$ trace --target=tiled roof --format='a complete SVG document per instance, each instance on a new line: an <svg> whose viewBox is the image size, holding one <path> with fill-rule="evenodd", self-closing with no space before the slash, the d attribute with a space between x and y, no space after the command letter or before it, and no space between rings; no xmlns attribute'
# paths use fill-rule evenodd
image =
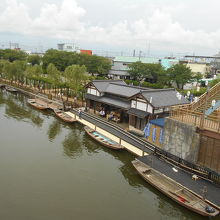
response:
<svg viewBox="0 0 220 220"><path fill-rule="evenodd" d="M168 89L152 89L135 86L127 85L124 81L120 80L94 80L93 83L97 89L101 92L105 93L104 97L108 96L109 93L111 95L115 97L108 97L108 100L104 100L110 104L112 104L111 101L115 103L121 98L118 97L123 97L127 98L127 99L140 93L142 94L145 99L149 102L156 108L167 107L176 105L187 104L190 102L187 100L182 96L180 100L177 96L177 92L174 88ZM152 98L152 103L151 101Z"/></svg>
<svg viewBox="0 0 220 220"><path fill-rule="evenodd" d="M92 82L97 89L101 92L105 92L106 89L109 84L112 83L123 85L127 85L126 84L123 80L93 80Z"/></svg>
<svg viewBox="0 0 220 220"><path fill-rule="evenodd" d="M87 99L89 99L100 102L111 105L112 106L118 107L124 109L129 109L130 107L130 102L126 100L121 99L121 98L106 96L105 95L103 96L97 96L89 94L86 94L85 97Z"/></svg>
<svg viewBox="0 0 220 220"><path fill-rule="evenodd" d="M153 90L142 91L142 94L146 100L148 100L149 103L152 100L151 104L155 107L166 107L171 106L184 104L188 104L190 102L183 97L182 95L180 101L177 96L177 91L174 89L155 89Z"/></svg>
<svg viewBox="0 0 220 220"><path fill-rule="evenodd" d="M133 115L137 116L141 118L145 118L146 116L150 114L151 113L149 113L145 111L140 110L133 108L132 108L128 110L127 113Z"/></svg>
<svg viewBox="0 0 220 220"><path fill-rule="evenodd" d="M114 83L110 83L106 89L106 91L104 92L116 95L121 95L119 96L127 97L127 98L139 93L140 91L141 90L137 87L134 87L126 85L119 85Z"/></svg>

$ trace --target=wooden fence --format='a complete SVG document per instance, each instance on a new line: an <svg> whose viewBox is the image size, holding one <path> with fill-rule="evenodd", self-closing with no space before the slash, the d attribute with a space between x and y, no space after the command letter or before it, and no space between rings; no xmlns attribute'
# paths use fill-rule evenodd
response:
<svg viewBox="0 0 220 220"><path fill-rule="evenodd" d="M217 117L213 116L206 116L202 113L189 110L190 109L178 108L173 108L170 113L170 118L177 119L175 120L181 121L185 123L190 124L202 129L206 128L205 129L217 132L220 132L220 121Z"/></svg>

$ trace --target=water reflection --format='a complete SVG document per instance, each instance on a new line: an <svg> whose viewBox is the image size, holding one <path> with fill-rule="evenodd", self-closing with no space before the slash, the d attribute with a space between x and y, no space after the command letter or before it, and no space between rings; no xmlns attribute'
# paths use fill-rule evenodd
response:
<svg viewBox="0 0 220 220"><path fill-rule="evenodd" d="M62 141L64 152L65 155L71 158L76 158L81 156L82 154L82 150L83 134L80 130L76 129L72 129L66 137L65 135L65 138L63 142Z"/></svg>
<svg viewBox="0 0 220 220"><path fill-rule="evenodd" d="M57 136L60 134L61 130L61 123L57 120L53 120L53 121L49 126L49 128L47 134L50 141L53 141L56 137Z"/></svg>
<svg viewBox="0 0 220 220"><path fill-rule="evenodd" d="M11 94L7 92L1 90L0 93L0 105L5 104L5 115L10 118L13 118L17 120L24 121L31 121L32 123L38 127L41 127L43 123L43 119L39 116L39 112L35 111L30 108L28 108L25 101L25 97L22 95L16 94L18 95Z"/></svg>

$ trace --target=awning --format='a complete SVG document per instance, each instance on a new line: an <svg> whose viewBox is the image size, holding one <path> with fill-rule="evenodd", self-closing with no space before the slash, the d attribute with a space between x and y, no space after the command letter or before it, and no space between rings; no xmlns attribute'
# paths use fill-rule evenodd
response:
<svg viewBox="0 0 220 220"><path fill-rule="evenodd" d="M159 119L151 120L150 119L149 123L160 127L164 127L165 119L166 118L157 118Z"/></svg>
<svg viewBox="0 0 220 220"><path fill-rule="evenodd" d="M98 102L106 104L110 106L113 106L124 109L126 110L130 108L130 102L125 100L123 100L119 98L116 99L112 97L104 96L97 96L89 94L86 94L85 97L87 99L93 100Z"/></svg>
<svg viewBox="0 0 220 220"><path fill-rule="evenodd" d="M132 115L136 116L140 118L144 118L149 115L150 115L150 113L140 110L134 108L130 108L132 109L129 109L127 113L131 115Z"/></svg>

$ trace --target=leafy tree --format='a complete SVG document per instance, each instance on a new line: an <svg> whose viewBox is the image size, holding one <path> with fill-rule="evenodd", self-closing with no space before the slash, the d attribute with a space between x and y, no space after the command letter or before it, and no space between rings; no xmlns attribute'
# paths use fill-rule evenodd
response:
<svg viewBox="0 0 220 220"><path fill-rule="evenodd" d="M54 87L55 89L55 96L57 92L56 88L57 89L61 83L61 74L55 66L54 64L49 64L47 68L47 74L50 81Z"/></svg>
<svg viewBox="0 0 220 220"><path fill-rule="evenodd" d="M86 73L86 68L83 64L83 66L77 65L71 65L66 68L64 74L66 81L67 84L69 88L73 89L73 90L76 96L80 90L84 85L88 77Z"/></svg>
<svg viewBox="0 0 220 220"><path fill-rule="evenodd" d="M41 57L37 55L29 55L27 59L27 62L31 64L32 65L40 65L41 59Z"/></svg>
<svg viewBox="0 0 220 220"><path fill-rule="evenodd" d="M27 54L25 52L18 50L4 49L6 50L1 50L0 53L1 58L9 61L12 62L16 60L25 60L27 56Z"/></svg>
<svg viewBox="0 0 220 220"><path fill-rule="evenodd" d="M104 75L108 74L108 73L111 68L111 63L109 59L100 56L92 55L94 56L88 55L87 56L87 60L85 60L85 66L87 67L87 71L90 73L95 74L95 73L100 75Z"/></svg>
<svg viewBox="0 0 220 220"><path fill-rule="evenodd" d="M55 65L59 71L64 71L66 67L74 64L78 64L79 62L79 57L77 53L73 52L60 51L52 49L51 49L47 51L46 52L43 58L42 57L43 65L43 69L46 71L47 66L51 63Z"/></svg>
<svg viewBox="0 0 220 220"><path fill-rule="evenodd" d="M192 72L191 69L184 64L177 64L171 67L172 68L167 69L167 72L169 84L176 83L178 89L182 89L184 85L185 84L193 79L194 77Z"/></svg>
<svg viewBox="0 0 220 220"><path fill-rule="evenodd" d="M144 63L140 62L142 61L137 61L137 62L129 64L128 66L129 70L127 71L129 72L131 77L135 80L141 81L142 80L146 77L150 77L150 75L147 76L147 72L146 74L145 70L145 66Z"/></svg>
<svg viewBox="0 0 220 220"><path fill-rule="evenodd" d="M75 52L57 51L59 50L49 49L45 54L42 60L43 60L43 68L45 72L47 67L50 63L51 63L55 65L59 71L64 71L66 67L73 65L81 65L79 66L85 65L87 69L87 71L93 74L97 73L98 74L102 75L106 75L110 69L111 67L111 63L109 59L100 56L83 54L79 54Z"/></svg>

